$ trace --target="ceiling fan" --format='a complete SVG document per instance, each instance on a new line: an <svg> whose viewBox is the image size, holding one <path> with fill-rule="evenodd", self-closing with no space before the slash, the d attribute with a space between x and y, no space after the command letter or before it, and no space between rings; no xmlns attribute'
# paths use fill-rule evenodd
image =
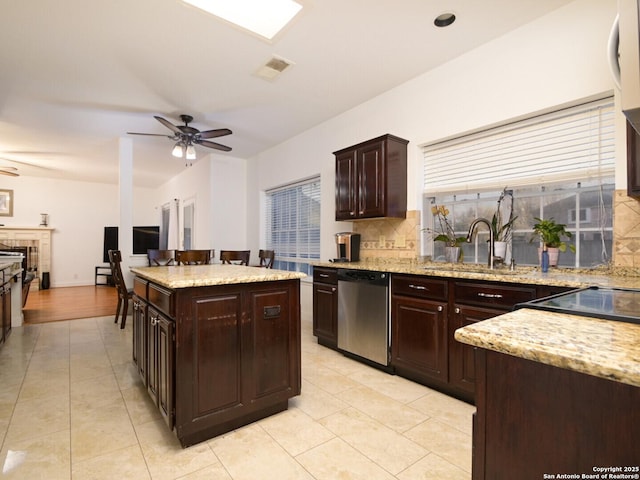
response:
<svg viewBox="0 0 640 480"><path fill-rule="evenodd" d="M17 168L9 166L0 166L0 175L4 175L16 177L20 175L17 172L16 174Z"/></svg>
<svg viewBox="0 0 640 480"><path fill-rule="evenodd" d="M207 139L219 137L232 134L231 130L226 128L201 131L190 126L189 123L193 121L193 117L185 114L179 116L185 124L177 126L165 119L159 116L154 116L154 118L174 133L169 135L145 133L127 132L129 134L135 135L158 136L164 136L176 142L172 151L173 156L190 160L195 160L196 156L195 149L195 145L199 145L210 148L226 152L232 151L231 147L207 140Z"/></svg>

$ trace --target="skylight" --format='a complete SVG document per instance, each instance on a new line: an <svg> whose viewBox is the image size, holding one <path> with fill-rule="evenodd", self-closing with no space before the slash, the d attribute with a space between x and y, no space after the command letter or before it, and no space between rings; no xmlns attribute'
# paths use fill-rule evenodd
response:
<svg viewBox="0 0 640 480"><path fill-rule="evenodd" d="M292 0L182 0L187 3L270 40L283 28L287 25L302 8L301 4Z"/></svg>

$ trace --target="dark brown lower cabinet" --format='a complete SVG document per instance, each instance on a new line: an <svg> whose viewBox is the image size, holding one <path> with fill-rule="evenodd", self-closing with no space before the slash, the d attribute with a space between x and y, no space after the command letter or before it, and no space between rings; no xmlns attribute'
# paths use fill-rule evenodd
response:
<svg viewBox="0 0 640 480"><path fill-rule="evenodd" d="M147 390L165 419L184 447L203 441L287 408L289 398L300 394L301 382L300 357L300 313L299 280L280 281L187 288L171 290L149 282L147 313L142 315L143 308L134 309L134 355L139 364L146 361L146 368L138 368L139 372L146 371ZM146 338L146 347L136 346L137 338Z"/></svg>
<svg viewBox="0 0 640 480"><path fill-rule="evenodd" d="M560 292L568 289L560 287L549 288L523 284L455 279L417 275L393 274L391 284L391 364L398 374L473 404L475 391L475 364L473 347L457 342L454 337L455 330L469 324L497 316L510 311L515 304L529 301L541 296Z"/></svg>
<svg viewBox="0 0 640 480"><path fill-rule="evenodd" d="M450 376L449 380L452 386L471 396L475 393L475 358L474 347L460 343L452 337L449 344L450 354L449 356L450 360L449 368ZM471 324L497 316L505 312L500 310L483 308L456 304L452 318L450 333L453 335L457 329Z"/></svg>
<svg viewBox="0 0 640 480"><path fill-rule="evenodd" d="M318 343L333 349L337 349L337 326L338 304L338 286L337 271L333 269L314 267L313 272L313 333L317 338Z"/></svg>
<svg viewBox="0 0 640 480"><path fill-rule="evenodd" d="M622 469L616 474L638 475L640 435L640 388L484 349L476 349L476 400L477 412L474 416L472 474L473 480L538 480L545 478L606 478L592 476L596 467L616 467Z"/></svg>
<svg viewBox="0 0 640 480"><path fill-rule="evenodd" d="M393 365L397 373L421 382L428 382L432 380L447 382L447 374L448 353L447 344L447 308L446 303L439 301L406 297L394 295L391 302L393 321L391 357Z"/></svg>

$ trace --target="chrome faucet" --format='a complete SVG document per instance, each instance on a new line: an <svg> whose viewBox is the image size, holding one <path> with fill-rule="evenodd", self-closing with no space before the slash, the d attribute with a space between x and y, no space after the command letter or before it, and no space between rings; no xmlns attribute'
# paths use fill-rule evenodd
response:
<svg viewBox="0 0 640 480"><path fill-rule="evenodd" d="M472 240L473 234L475 229L480 222L486 224L489 230L490 237L489 242L488 267L492 270L494 269L494 264L495 244L494 233L490 223L487 219L483 218L478 218L473 221L469 228L466 240L469 244Z"/></svg>

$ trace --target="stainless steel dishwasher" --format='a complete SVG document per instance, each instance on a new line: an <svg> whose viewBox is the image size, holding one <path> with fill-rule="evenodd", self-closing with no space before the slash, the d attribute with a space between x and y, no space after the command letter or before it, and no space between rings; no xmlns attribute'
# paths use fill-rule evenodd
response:
<svg viewBox="0 0 640 480"><path fill-rule="evenodd" d="M385 367L389 366L389 275L386 273L362 270L338 269L338 348L344 352L353 354Z"/></svg>

